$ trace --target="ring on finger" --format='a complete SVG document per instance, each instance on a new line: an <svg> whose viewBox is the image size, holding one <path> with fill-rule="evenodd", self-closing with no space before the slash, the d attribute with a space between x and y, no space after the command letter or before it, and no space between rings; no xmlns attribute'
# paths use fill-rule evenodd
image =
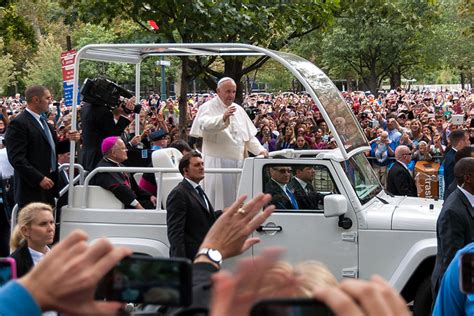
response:
<svg viewBox="0 0 474 316"><path fill-rule="evenodd" d="M242 215L246 215L247 211L245 209L241 208L240 207L237 211L237 213Z"/></svg>

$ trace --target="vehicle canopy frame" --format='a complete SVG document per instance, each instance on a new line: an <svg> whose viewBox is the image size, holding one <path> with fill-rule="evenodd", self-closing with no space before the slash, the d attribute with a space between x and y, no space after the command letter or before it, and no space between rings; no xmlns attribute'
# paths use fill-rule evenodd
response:
<svg viewBox="0 0 474 316"><path fill-rule="evenodd" d="M76 130L77 122L77 104L79 89L79 83L80 61L85 60L134 64L136 68L135 75L135 97L140 100L140 64L145 58L155 56L267 56L281 64L297 78L311 97L326 123L342 155L346 159L357 153L370 149L367 139L351 109L342 96L337 88L324 72L308 60L290 53L276 51L246 44L218 43L162 43L158 44L93 44L82 47L77 53L74 66L72 117L72 130ZM75 150L75 142L71 142L71 158L70 163L74 164ZM69 185L69 201L73 200L72 184ZM72 178L74 171L71 167L69 171Z"/></svg>

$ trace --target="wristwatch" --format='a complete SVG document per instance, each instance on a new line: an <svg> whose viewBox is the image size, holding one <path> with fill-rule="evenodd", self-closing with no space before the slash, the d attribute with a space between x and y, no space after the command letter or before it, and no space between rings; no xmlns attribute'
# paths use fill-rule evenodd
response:
<svg viewBox="0 0 474 316"><path fill-rule="evenodd" d="M220 266L222 263L222 255L219 250L214 249L210 248L200 248L195 257L196 258L203 255L210 259L213 262Z"/></svg>

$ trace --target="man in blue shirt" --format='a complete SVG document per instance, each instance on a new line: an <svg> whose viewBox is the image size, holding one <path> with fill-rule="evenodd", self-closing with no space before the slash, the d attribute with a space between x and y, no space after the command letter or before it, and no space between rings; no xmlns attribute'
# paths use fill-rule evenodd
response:
<svg viewBox="0 0 474 316"><path fill-rule="evenodd" d="M474 315L474 294L465 294L461 292L459 278L459 274L460 258L463 253L470 252L474 252L474 242L469 244L457 252L454 258L449 265L442 280L436 300L432 316L443 315Z"/></svg>

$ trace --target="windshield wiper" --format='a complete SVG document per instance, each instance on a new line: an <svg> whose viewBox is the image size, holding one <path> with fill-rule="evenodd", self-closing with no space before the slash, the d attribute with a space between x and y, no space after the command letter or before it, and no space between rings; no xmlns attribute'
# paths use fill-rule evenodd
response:
<svg viewBox="0 0 474 316"><path fill-rule="evenodd" d="M390 195L388 196L393 197L396 196L386 190L384 190L385 194Z"/></svg>
<svg viewBox="0 0 474 316"><path fill-rule="evenodd" d="M389 204L389 202L388 202L384 199L383 199L380 197L376 195L376 196L381 202L385 204Z"/></svg>

